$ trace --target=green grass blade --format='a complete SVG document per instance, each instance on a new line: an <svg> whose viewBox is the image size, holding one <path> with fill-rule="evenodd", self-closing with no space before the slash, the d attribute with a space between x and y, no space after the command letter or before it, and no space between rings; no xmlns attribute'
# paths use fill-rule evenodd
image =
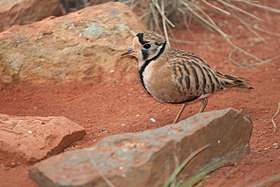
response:
<svg viewBox="0 0 280 187"><path fill-rule="evenodd" d="M184 182L182 186L183 187L188 187L193 185L199 182L200 181L201 181L201 185L204 186L205 186L206 176L209 173L216 170L219 166L216 164L212 165L211 165L207 167L201 171L197 173L194 177L192 177Z"/></svg>
<svg viewBox="0 0 280 187"><path fill-rule="evenodd" d="M191 160L197 155L201 152L210 147L210 145L208 144L204 146L193 152L178 166L166 182L163 186L164 187L169 187L180 173Z"/></svg>

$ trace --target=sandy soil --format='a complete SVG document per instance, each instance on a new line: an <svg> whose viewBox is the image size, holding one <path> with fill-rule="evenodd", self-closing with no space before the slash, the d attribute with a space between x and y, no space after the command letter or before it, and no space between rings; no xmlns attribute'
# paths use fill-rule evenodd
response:
<svg viewBox="0 0 280 187"><path fill-rule="evenodd" d="M179 105L164 104L156 101L144 91L140 83L120 83L97 84L75 83L68 85L52 85L36 86L22 83L3 89L0 93L0 112L5 114L22 115L53 116L65 116L85 127L87 134L83 139L71 146L68 150L89 147L102 138L109 135L127 132L136 132L159 127L171 123L175 117L180 107ZM228 55L233 49L216 33L210 33L198 26L194 26L191 33L182 28L177 28L174 32L175 36L187 42L176 45L179 48L194 52L201 56L214 68L225 73L248 78L255 89L251 90L243 90L233 89L218 93L210 97L206 111L230 107L242 110L252 118L254 128L252 137L250 142L251 148L250 154L244 158L239 160L235 165L222 168L210 174L206 184L217 186L244 186L257 184L272 176L280 173L280 150L274 147L275 143L280 145L280 130L274 133L271 118L276 111L278 102L280 102L280 65L279 58L262 65L249 66L245 64L255 62L238 54L233 57L238 63L242 63L247 66L238 66L229 60ZM261 41L247 32L241 27L230 26L223 18L218 17L220 25L225 31L235 36L235 42L261 58L266 59L279 55L280 41L279 37L263 34L265 41ZM19 163L15 166L7 167L0 165L0 183L2 187L23 186L33 187L37 186L28 176L27 171L30 166ZM266 18L267 22L261 25L271 31L280 33L280 16L257 12L259 16ZM186 118L196 113L199 109L199 103L191 103L181 117ZM280 114L276 117L275 121L280 127ZM149 118L154 118L157 122L152 122Z"/></svg>

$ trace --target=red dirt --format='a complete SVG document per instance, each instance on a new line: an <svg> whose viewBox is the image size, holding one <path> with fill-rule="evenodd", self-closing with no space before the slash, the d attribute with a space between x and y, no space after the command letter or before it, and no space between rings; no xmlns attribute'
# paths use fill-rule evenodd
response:
<svg viewBox="0 0 280 187"><path fill-rule="evenodd" d="M19 115L54 116L65 116L70 119L85 127L87 134L81 141L77 142L68 149L76 149L90 146L102 138L109 135L127 132L136 132L171 124L181 106L177 105L165 104L156 101L146 93L140 83L97 84L75 83L68 85L54 85L34 86L22 83L0 91L0 113ZM209 33L199 26L195 26L190 34L181 27L174 31L175 36L181 39L194 42L178 45L179 48L194 52L201 56L214 68L225 73L241 76L252 80L253 90L243 90L233 89L218 93L210 97L206 111L230 107L242 110L252 117L254 128L250 144L251 148L250 154L237 162L234 166L228 166L220 169L210 174L207 183L216 186L228 186L232 185L243 186L254 184L280 173L280 149L275 149L273 143L280 143L280 129L274 134L271 118L276 111L278 102L280 102L280 67L279 58L266 64L249 67L236 66L227 58L232 49L217 33ZM279 55L280 39L264 34L265 42L259 42L246 32L244 28L231 26L224 21L221 17L219 22L225 31L236 36L235 42L242 46L249 46L249 50L258 56L265 59ZM37 186L28 176L27 171L30 166L21 164L20 160L15 166L7 167L0 164L0 183L2 187L23 186L33 187ZM279 24L280 20L279 16L257 12L258 15L269 18L265 25L267 29L276 32L280 32ZM186 118L196 113L200 107L197 102L189 105L183 114L181 119ZM239 55L234 59L238 62L243 62L244 58ZM280 113L274 121L280 126ZM156 119L155 123L151 122L150 118Z"/></svg>

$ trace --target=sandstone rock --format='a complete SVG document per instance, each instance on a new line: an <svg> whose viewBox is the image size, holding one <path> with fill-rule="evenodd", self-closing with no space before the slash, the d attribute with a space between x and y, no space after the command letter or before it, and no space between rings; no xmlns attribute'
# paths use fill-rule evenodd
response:
<svg viewBox="0 0 280 187"><path fill-rule="evenodd" d="M49 81L54 81L63 83L80 80L84 81L99 82L118 80L137 80L137 63L130 59L120 59L120 55L129 47L133 33L143 31L144 27L135 14L131 11L129 7L121 3L111 2L92 7L88 7L79 11L57 18L48 18L38 22L29 25L19 26L15 26L4 32L0 33L0 78L4 76L9 76L13 78L13 82L18 81L22 81L36 83L41 83Z"/></svg>
<svg viewBox="0 0 280 187"><path fill-rule="evenodd" d="M13 25L17 24L21 25L24 24L28 24L47 17L52 16L58 15L61 13L60 4L59 0L50 0L46 1L38 0L7 0L9 1L4 0L0 0L0 15L1 19L0 26L0 32L7 29Z"/></svg>
<svg viewBox="0 0 280 187"><path fill-rule="evenodd" d="M46 117L24 116L26 117L18 116L13 116L2 114L0 114L0 164L10 165L17 162L35 162L42 159L52 155L57 154L61 152L73 142L81 139L85 134L85 129L74 122L64 117Z"/></svg>
<svg viewBox="0 0 280 187"><path fill-rule="evenodd" d="M180 163L192 153L206 145L211 146L201 152L194 158L190 162L185 168L183 172L186 177L190 176L205 166L215 164L220 165L238 158L248 152L249 148L249 142L252 131L252 125L250 120L240 112L232 109L224 109L226 110L216 111L198 114L188 119L172 125L168 125L157 129L144 131L139 133L129 133L112 136L105 138L90 148L66 152L52 157L34 165L29 172L30 176L41 185L46 187L77 186L96 186L100 187L107 186L109 180L115 187L131 186L135 187L160 186L165 182L174 170L176 166L176 159Z"/></svg>

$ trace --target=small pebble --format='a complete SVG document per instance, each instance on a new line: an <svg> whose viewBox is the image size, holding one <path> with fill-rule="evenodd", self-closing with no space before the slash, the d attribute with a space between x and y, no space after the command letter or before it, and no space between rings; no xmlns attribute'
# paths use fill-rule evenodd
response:
<svg viewBox="0 0 280 187"><path fill-rule="evenodd" d="M9 167L12 168L16 167L17 165L18 164L14 162L13 161Z"/></svg>
<svg viewBox="0 0 280 187"><path fill-rule="evenodd" d="M30 130L26 131L30 134L34 133Z"/></svg>
<svg viewBox="0 0 280 187"><path fill-rule="evenodd" d="M123 127L127 124L122 123L124 124L121 124L122 128Z"/></svg>
<svg viewBox="0 0 280 187"><path fill-rule="evenodd" d="M136 113L136 117L139 117L141 115L137 114Z"/></svg>
<svg viewBox="0 0 280 187"><path fill-rule="evenodd" d="M107 133L109 132L105 129L103 128L99 130L99 133L104 133L102 132Z"/></svg>
<svg viewBox="0 0 280 187"><path fill-rule="evenodd" d="M154 123L157 121L153 118L150 118L150 121Z"/></svg>
<svg viewBox="0 0 280 187"><path fill-rule="evenodd" d="M273 145L275 149L279 149L279 144L277 143L273 143Z"/></svg>
<svg viewBox="0 0 280 187"><path fill-rule="evenodd" d="M46 30L48 31L43 31L43 35L52 35L53 33L53 31Z"/></svg>

